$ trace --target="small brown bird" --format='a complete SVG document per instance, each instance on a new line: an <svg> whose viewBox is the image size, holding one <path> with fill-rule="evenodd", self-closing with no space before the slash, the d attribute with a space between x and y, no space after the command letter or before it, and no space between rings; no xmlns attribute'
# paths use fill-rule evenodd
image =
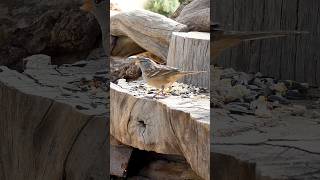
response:
<svg viewBox="0 0 320 180"><path fill-rule="evenodd" d="M131 56L130 58L129 56L129 60L134 61L140 68L142 72L142 76L144 80L149 85L161 90L162 94L164 89L169 87L175 82L184 76L188 75L202 73L206 71L182 71L176 68L171 67L157 64L148 58L143 57Z"/></svg>
<svg viewBox="0 0 320 180"><path fill-rule="evenodd" d="M305 34L308 32L298 31L281 31L259 32L245 32L229 31L225 31L221 29L218 23L214 23L212 24L211 25L211 30L213 37L213 41L211 41L212 45L211 46L211 51L213 59L217 58L223 51L227 49L237 45L244 41L258 40L262 39L266 39L280 37L291 35L296 35Z"/></svg>

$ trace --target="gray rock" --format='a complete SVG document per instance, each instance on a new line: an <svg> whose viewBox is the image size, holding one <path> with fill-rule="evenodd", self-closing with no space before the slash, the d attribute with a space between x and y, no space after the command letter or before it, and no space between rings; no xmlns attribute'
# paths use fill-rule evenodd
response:
<svg viewBox="0 0 320 180"><path fill-rule="evenodd" d="M59 9L55 9L44 13L38 20L26 27L14 30L10 35L10 37L7 43L2 45L0 49L0 65L6 65L18 69L22 69L22 59L30 55L42 53L52 56L53 62L56 64L70 63L74 58L76 62L81 58L86 58L89 53L100 41L99 37L101 33L99 26L93 16L78 9L74 10ZM67 57L68 62L61 62L63 57Z"/></svg>

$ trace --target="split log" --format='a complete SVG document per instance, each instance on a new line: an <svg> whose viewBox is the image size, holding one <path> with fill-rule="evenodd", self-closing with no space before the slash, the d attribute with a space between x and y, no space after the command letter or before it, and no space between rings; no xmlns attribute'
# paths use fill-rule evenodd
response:
<svg viewBox="0 0 320 180"><path fill-rule="evenodd" d="M176 67L185 71L206 71L205 73L195 74L197 75L192 75L184 77L181 81L187 84L192 84L197 86L204 87L209 89L210 79L210 33L190 32L186 33L180 32L174 32L172 36L167 62L168 66Z"/></svg>
<svg viewBox="0 0 320 180"><path fill-rule="evenodd" d="M182 98L179 96L170 96L163 99L148 99L146 96L146 91L140 91L141 87L147 87L140 81L127 83L120 81L122 83L115 84L111 83L110 96L111 101L110 112L110 134L122 143L142 150L153 151L159 153L180 155L184 156L194 171L203 178L208 180L210 172L209 169L209 130L210 126L209 111L209 96L204 96L204 94L195 95L194 97Z"/></svg>
<svg viewBox="0 0 320 180"><path fill-rule="evenodd" d="M193 1L186 5L182 10L179 15L175 20L180 23L185 24L186 24L191 31L197 31L210 32L210 1L208 0L193 0Z"/></svg>
<svg viewBox="0 0 320 180"><path fill-rule="evenodd" d="M110 17L110 31L112 35L117 36L127 36L144 49L154 54L163 59L167 59L169 44L171 37L172 32L187 31L187 26L177 22L162 15L148 11L144 10L135 10L133 11L119 13Z"/></svg>

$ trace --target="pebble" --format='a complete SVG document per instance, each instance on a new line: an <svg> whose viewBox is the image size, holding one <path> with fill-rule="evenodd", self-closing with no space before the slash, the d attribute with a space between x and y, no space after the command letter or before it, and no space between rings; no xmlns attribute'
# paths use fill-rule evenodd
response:
<svg viewBox="0 0 320 180"><path fill-rule="evenodd" d="M220 100L223 106L234 113L250 113L250 110L255 110L255 115L261 117L271 117L272 113L272 109L284 106L291 107L290 113L293 115L303 115L306 110L306 106L292 106L292 102L289 100L305 100L310 87L308 83L300 83L295 81L283 80L279 80L265 76L261 73L249 74L242 72L237 72L231 68L225 69L220 68L215 71L220 71L218 72L213 85L211 90L211 94L216 94L215 98ZM242 106L239 102L243 103L256 104L255 108L247 108ZM258 102L259 96L262 97Z"/></svg>

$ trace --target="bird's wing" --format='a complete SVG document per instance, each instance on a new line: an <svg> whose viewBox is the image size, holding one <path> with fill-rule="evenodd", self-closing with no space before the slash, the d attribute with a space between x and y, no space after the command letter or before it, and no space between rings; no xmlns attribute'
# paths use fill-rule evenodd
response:
<svg viewBox="0 0 320 180"><path fill-rule="evenodd" d="M158 66L154 66L154 68L148 72L148 74L150 78L155 77L164 76L171 75L179 73L179 70L175 68L167 66L161 65L156 65Z"/></svg>
<svg viewBox="0 0 320 180"><path fill-rule="evenodd" d="M229 39L238 39L242 41L251 40L263 39L279 37L291 35L295 35L306 34L306 32L300 31L280 31L262 32L244 32L228 31L230 32L225 32L222 34L221 34L214 36L214 40Z"/></svg>

